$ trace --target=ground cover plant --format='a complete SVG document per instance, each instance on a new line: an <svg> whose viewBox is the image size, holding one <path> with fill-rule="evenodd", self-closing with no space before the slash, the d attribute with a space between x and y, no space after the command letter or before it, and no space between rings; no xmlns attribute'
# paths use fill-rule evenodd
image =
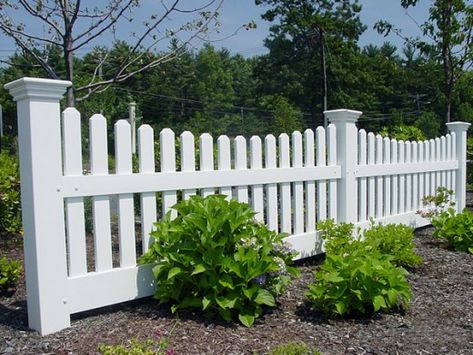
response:
<svg viewBox="0 0 473 355"><path fill-rule="evenodd" d="M271 349L268 354L271 355L321 355L320 352L311 348L306 344L302 342L290 342L278 345Z"/></svg>
<svg viewBox="0 0 473 355"><path fill-rule="evenodd" d="M10 155L2 151L0 154L0 236L10 233L21 233L22 224L21 219L20 185L19 172L19 167L17 159L14 155Z"/></svg>
<svg viewBox="0 0 473 355"><path fill-rule="evenodd" d="M320 270L315 273L315 282L310 286L306 295L313 308L328 314L343 315L373 313L395 309L406 310L411 296L411 289L406 277L408 273L402 266L413 267L421 262L421 258L414 253L413 232L411 228L401 225L379 225L372 224L362 235L360 230L354 231L353 224L342 223L337 224L332 220L318 222L318 228L322 233L325 242L326 258Z"/></svg>
<svg viewBox="0 0 473 355"><path fill-rule="evenodd" d="M153 270L156 281L157 290L154 297L162 303L172 303L171 308L172 312L186 308L199 308L210 318L218 315L228 322L237 317L244 326L251 326L256 318L263 314L263 306L276 307L276 298L290 282L292 276L298 276L298 270L290 265L295 254L283 241L284 235L275 233L254 219L255 214L248 205L234 200L228 201L224 195L213 195L206 197L194 196L177 204L172 208L178 213L175 219L168 212L163 221L156 223L155 230L151 235L154 241L149 250L141 259L140 263L155 263Z"/></svg>
<svg viewBox="0 0 473 355"><path fill-rule="evenodd" d="M15 286L20 276L22 269L21 262L16 260L9 260L5 257L0 257L0 293L8 291L11 288Z"/></svg>
<svg viewBox="0 0 473 355"><path fill-rule="evenodd" d="M430 219L432 224L435 228L434 235L439 238L445 240L452 249L456 251L468 252L473 254L473 213L466 209L460 213L456 213L455 204L452 200L453 191L440 186L437 190L436 195L426 196L423 201L424 206L434 206L432 208L417 212L423 216Z"/></svg>
<svg viewBox="0 0 473 355"><path fill-rule="evenodd" d="M144 340L139 340L135 338L128 340L126 345L118 344L120 345L112 345L100 344L98 348L99 352L103 355L174 355L175 353L174 349L170 346L169 337L172 333L178 323L176 322L173 326L170 332L159 330L156 331L153 338L149 338Z"/></svg>

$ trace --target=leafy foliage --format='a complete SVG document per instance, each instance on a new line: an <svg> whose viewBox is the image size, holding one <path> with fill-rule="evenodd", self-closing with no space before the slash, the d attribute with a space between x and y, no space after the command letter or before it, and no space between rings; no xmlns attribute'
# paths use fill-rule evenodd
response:
<svg viewBox="0 0 473 355"><path fill-rule="evenodd" d="M170 347L169 341L169 337L177 324L176 322L170 332L159 330L155 332L153 339L140 340L134 339L129 340L127 345L107 345L103 344L99 345L99 352L104 355L174 355L175 353L174 349Z"/></svg>
<svg viewBox="0 0 473 355"><path fill-rule="evenodd" d="M332 220L318 222L317 227L323 234L325 242L325 249L327 254L336 255L342 255L351 254L357 251L369 253L378 251L382 254L389 255L392 261L395 265L410 268L421 263L422 259L414 253L413 228L400 224L391 224L385 225L372 223L370 227L364 231L363 236L359 230L355 234L353 224L343 223L337 224Z"/></svg>
<svg viewBox="0 0 473 355"><path fill-rule="evenodd" d="M423 217L430 219L432 224L435 228L434 235L439 238L444 239L448 242L451 248L457 251L463 251L473 254L473 214L465 208L461 213L457 213L454 207L455 203L452 199L453 191L444 187L438 187L435 195L426 196L423 200L424 206L429 206L429 208L417 212Z"/></svg>
<svg viewBox="0 0 473 355"><path fill-rule="evenodd" d="M6 257L0 257L0 292L7 291L9 288L14 287L19 278L20 274L22 270L21 262L14 260L9 261Z"/></svg>
<svg viewBox="0 0 473 355"><path fill-rule="evenodd" d="M401 125L396 126L388 128L389 127L384 127L380 134L384 137L388 137L392 139L408 141L422 141L427 138L422 130L415 126L401 124Z"/></svg>
<svg viewBox="0 0 473 355"><path fill-rule="evenodd" d="M301 342L290 342L278 345L270 350L268 354L271 355L320 355L320 352L309 348L305 343Z"/></svg>
<svg viewBox="0 0 473 355"><path fill-rule="evenodd" d="M413 241L413 228L402 224L395 224L379 225L372 224L370 228L364 231L364 242L373 246L375 250L379 250L381 253L390 255L393 257L392 262L397 266L411 268L422 263L422 258L416 254L414 252L415 245Z"/></svg>
<svg viewBox="0 0 473 355"><path fill-rule="evenodd" d="M357 313L369 313L394 309L406 309L411 296L410 286L406 279L407 272L403 267L413 267L421 262L421 258L414 253L413 232L412 228L402 225L390 224L386 226L372 223L362 236L360 229L355 234L353 224L342 223L336 224L332 219L317 223L317 227L321 232L325 241L326 259L320 271L315 274L316 282L310 286L306 295L315 308L319 309L326 313L342 315Z"/></svg>
<svg viewBox="0 0 473 355"><path fill-rule="evenodd" d="M446 211L442 212L437 216L432 219L432 225L437 229L433 232L435 236L446 240L455 251L463 251L473 254L473 213L465 209L460 213L456 213L454 208L450 208Z"/></svg>
<svg viewBox="0 0 473 355"><path fill-rule="evenodd" d="M275 233L253 219L255 213L247 205L233 200L227 201L223 195L213 195L205 198L194 196L177 204L172 208L178 213L174 220L169 212L163 221L156 223L155 231L150 235L155 239L149 250L141 259L140 263L156 263L153 269L157 287L155 297L162 303L173 302L172 311L184 308L200 308L210 316L218 315L229 322L236 314L243 325L251 326L256 318L262 314L263 306L276 307L276 297L290 281L290 276L299 274L297 270L289 265L295 254L283 241L284 235Z"/></svg>
<svg viewBox="0 0 473 355"><path fill-rule="evenodd" d="M391 256L382 254L378 251L367 253L362 250L355 250L351 254L343 255L328 254L320 271L316 273L316 282L309 286L309 290L306 294L313 306L329 314L337 314L342 316L348 314L358 313L362 314L381 311L386 311L394 308L407 309L411 295L410 286L406 280L407 270L393 265Z"/></svg>
<svg viewBox="0 0 473 355"><path fill-rule="evenodd" d="M19 167L16 157L5 153L0 153L0 235L7 233L21 233L22 226L21 217L20 184L19 175Z"/></svg>

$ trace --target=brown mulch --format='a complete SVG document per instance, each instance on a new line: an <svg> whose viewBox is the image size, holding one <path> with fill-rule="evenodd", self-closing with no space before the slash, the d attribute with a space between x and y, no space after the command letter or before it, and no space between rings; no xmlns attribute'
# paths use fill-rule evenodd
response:
<svg viewBox="0 0 473 355"><path fill-rule="evenodd" d="M304 300L304 293L322 259L318 257L300 263L301 277L294 282L280 300L279 307L263 316L250 330L240 325L206 320L197 312L183 312L177 317L151 299L135 301L73 315L71 328L44 337L28 329L25 296L24 277L14 293L0 296L0 354L95 354L99 344L125 344L129 338L150 339L157 330L168 331L174 327L169 341L177 354L264 354L273 346L293 340L302 341L326 354L473 354L473 255L449 251L444 244L432 236L432 228L424 228L416 232L417 251L425 260L409 277L413 293L409 310L404 314L397 313L377 315L373 317L349 319L327 319L311 311ZM0 244L0 252L10 258L21 259L23 254L20 241L13 239Z"/></svg>

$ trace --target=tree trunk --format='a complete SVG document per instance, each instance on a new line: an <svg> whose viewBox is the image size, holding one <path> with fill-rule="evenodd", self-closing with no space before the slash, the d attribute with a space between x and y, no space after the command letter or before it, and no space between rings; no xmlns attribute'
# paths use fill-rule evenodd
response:
<svg viewBox="0 0 473 355"><path fill-rule="evenodd" d="M67 43L67 39L65 48L66 47L64 52L66 68L66 80L70 80L73 84L73 52L69 49L72 47L72 43ZM75 105L75 100L74 85L68 87L66 95L66 107L74 107Z"/></svg>
<svg viewBox="0 0 473 355"><path fill-rule="evenodd" d="M68 10L69 12L69 5L68 0L64 0L64 20L65 24L64 49L64 55L66 71L66 79L72 83L72 86L67 88L66 97L66 107L75 107L75 99L74 86L73 75L74 55L72 50L73 48L72 27L73 25L69 17Z"/></svg>
<svg viewBox="0 0 473 355"><path fill-rule="evenodd" d="M453 4L451 0L447 0L444 7L442 17L442 55L444 74L444 94L446 99L445 110L445 123L449 123L451 120L451 105L453 90L453 74L452 58L451 47L451 29L452 25L451 21L452 11Z"/></svg>

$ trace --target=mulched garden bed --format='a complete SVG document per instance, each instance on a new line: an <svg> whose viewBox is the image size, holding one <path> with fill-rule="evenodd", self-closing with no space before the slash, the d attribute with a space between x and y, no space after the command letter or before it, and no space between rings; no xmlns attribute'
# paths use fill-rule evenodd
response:
<svg viewBox="0 0 473 355"><path fill-rule="evenodd" d="M165 308L150 298L77 314L72 317L71 328L43 337L27 328L24 277L13 294L0 296L0 354L96 354L99 344L125 344L129 338L148 339L157 331L168 331L174 327L169 341L177 354L265 354L272 346L294 340L302 341L326 354L473 354L473 255L451 252L443 243L432 236L432 227L416 231L417 252L425 261L409 275L413 293L409 309L405 314L395 313L363 318L341 319L328 319L310 310L303 297L308 284L313 281L313 272L320 264L323 258L317 257L299 263L302 276L294 282L280 300L280 306L256 321L254 326L249 329L241 325L205 320L199 312L180 312L178 317L174 316ZM10 258L23 259L21 244L14 239L0 245L0 252Z"/></svg>

